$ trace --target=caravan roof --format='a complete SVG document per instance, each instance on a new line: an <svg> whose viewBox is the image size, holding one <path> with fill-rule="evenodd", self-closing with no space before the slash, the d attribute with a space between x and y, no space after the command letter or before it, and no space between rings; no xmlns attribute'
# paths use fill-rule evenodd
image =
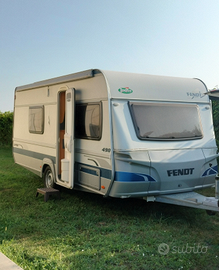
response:
<svg viewBox="0 0 219 270"><path fill-rule="evenodd" d="M41 81L26 85L17 87L15 91L22 91L30 89L75 81L94 77L102 74L105 78L109 98L122 99L137 99L168 101L196 102L209 102L209 97L204 94L208 91L206 85L202 81L198 79L173 77L153 75L122 72L101 70L95 69L88 70L63 76Z"/></svg>

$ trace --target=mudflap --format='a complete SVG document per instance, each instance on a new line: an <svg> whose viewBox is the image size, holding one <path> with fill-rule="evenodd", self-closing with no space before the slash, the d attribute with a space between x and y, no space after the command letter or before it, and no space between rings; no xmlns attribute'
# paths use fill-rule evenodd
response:
<svg viewBox="0 0 219 270"><path fill-rule="evenodd" d="M157 202L184 206L196 208L203 209L216 212L219 212L219 200L214 197L207 197L203 195L199 194L195 192L187 192L185 193L181 193L164 195L154 196L154 201ZM146 201L151 201L151 199L147 198Z"/></svg>

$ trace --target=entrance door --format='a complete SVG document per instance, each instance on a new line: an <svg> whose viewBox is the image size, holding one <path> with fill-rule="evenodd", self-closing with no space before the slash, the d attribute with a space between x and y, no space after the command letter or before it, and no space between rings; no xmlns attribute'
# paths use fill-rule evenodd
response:
<svg viewBox="0 0 219 270"><path fill-rule="evenodd" d="M60 118L59 125L59 166L58 173L59 177L58 184L70 188L74 188L74 89L69 89L62 92L61 91L59 97L60 101L59 118Z"/></svg>

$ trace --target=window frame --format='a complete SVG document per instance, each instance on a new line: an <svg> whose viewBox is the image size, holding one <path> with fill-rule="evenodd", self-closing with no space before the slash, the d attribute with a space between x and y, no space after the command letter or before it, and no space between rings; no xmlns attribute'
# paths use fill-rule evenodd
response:
<svg viewBox="0 0 219 270"><path fill-rule="evenodd" d="M203 137L203 131L201 121L200 113L199 108L197 104L179 103L169 103L165 102L165 103L154 102L154 103L138 101L128 101L128 105L129 109L133 124L135 129L136 135L140 140L155 141L185 141L202 139ZM143 105L141 104L152 106L152 105L159 106L170 106L175 107L179 106L183 107L183 105L189 107L195 107L197 110L198 122L200 130L200 136L192 137L184 137L172 138L152 137L143 137L140 135L139 128L137 125L137 120L136 122L135 114L132 107L133 104L138 104Z"/></svg>
<svg viewBox="0 0 219 270"><path fill-rule="evenodd" d="M95 102L77 103L75 105L75 138L78 139L82 139L98 141L101 140L102 136L103 122L103 116L102 118L103 112L102 107L102 103L101 101L99 102ZM99 107L99 130L100 128L99 136L97 137L88 136L84 135L77 134L78 127L77 126L77 118L76 120L77 114L77 108L80 106L92 106L94 105L98 105ZM85 119L83 119L84 123L85 125Z"/></svg>
<svg viewBox="0 0 219 270"><path fill-rule="evenodd" d="M29 119L29 123L28 130L29 128L29 133L34 134L44 134L45 117L44 105L36 105L34 106L30 106L29 109L29 116L28 114ZM30 110L34 110L35 109L41 109L42 111L41 126L40 124L41 128L39 131L32 130L30 127L30 114L31 116Z"/></svg>

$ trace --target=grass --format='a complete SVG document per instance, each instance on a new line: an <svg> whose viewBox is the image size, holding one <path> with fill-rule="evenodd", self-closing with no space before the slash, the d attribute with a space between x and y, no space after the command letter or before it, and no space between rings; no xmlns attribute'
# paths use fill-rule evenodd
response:
<svg viewBox="0 0 219 270"><path fill-rule="evenodd" d="M219 261L219 234L218 230L219 220L219 215L208 216L204 210L154 203L148 203L144 201L131 199L105 199L101 196L77 191L62 190L61 200L51 199L45 204L42 194L35 198L37 187L43 187L42 179L14 163L12 156L11 148L1 147L0 152L0 251L24 269L49 269L53 270L84 269L192 269L200 270L205 269L218 269ZM161 245L163 242L169 246L169 252L165 255L158 253L158 247L163 252L168 251L167 246ZM214 191L210 188L207 193L214 197Z"/></svg>

